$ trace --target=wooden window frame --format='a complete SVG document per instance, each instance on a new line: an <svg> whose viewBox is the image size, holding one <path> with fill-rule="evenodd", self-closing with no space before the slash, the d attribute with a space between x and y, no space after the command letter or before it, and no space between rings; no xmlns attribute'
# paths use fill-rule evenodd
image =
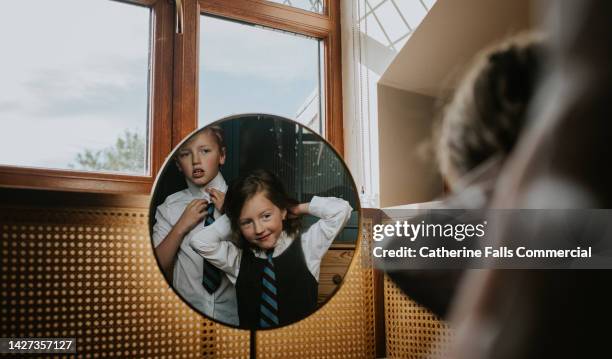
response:
<svg viewBox="0 0 612 359"><path fill-rule="evenodd" d="M175 30L175 8L173 2L168 0L109 0L144 6L151 9L151 54L149 128L149 150L150 164L149 175L140 176L0 165L0 187L111 194L149 195L157 174L162 167L167 156L182 139L198 127L198 116L199 26L200 14L208 14L283 30L321 39L324 44L324 80L326 132L325 138L343 155L343 139L340 28L340 0L326 0L324 15L263 0L182 0L184 8L183 33L177 34Z"/></svg>
<svg viewBox="0 0 612 359"><path fill-rule="evenodd" d="M175 127L173 142L177 143L198 127L198 87L199 25L200 15L210 15L273 28L321 39L324 45L324 67L325 137L340 154L344 154L342 108L342 98L340 28L340 0L325 0L325 12L321 14L264 0L184 0L184 33L179 40L180 44L175 50L175 62L185 65L176 68L175 79L175 99L181 106L175 109L174 116L183 119L179 127Z"/></svg>
<svg viewBox="0 0 612 359"><path fill-rule="evenodd" d="M171 151L171 144L168 135L172 121L171 114L171 108L172 78L172 37L174 33L174 7L165 0L121 0L120 2L143 6L151 9L151 36L150 40L151 56L150 87L149 85L150 107L148 111L149 131L147 135L150 143L149 154L149 175L131 175L52 169L36 168L32 167L0 165L0 186L5 187L99 193L120 193L124 194L137 193L144 194L149 193L155 179L155 175L161 167L166 155Z"/></svg>

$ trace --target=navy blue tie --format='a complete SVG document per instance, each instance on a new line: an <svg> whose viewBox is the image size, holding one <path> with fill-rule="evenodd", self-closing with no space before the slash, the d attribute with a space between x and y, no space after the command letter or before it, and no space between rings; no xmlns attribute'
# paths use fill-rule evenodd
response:
<svg viewBox="0 0 612 359"><path fill-rule="evenodd" d="M262 292L260 310L260 322L259 324L260 328L265 328L274 327L279 325L278 308L277 294L276 279L273 258L273 249L267 250L267 258L262 277Z"/></svg>
<svg viewBox="0 0 612 359"><path fill-rule="evenodd" d="M205 259L204 258L203 265L203 276L202 283L205 289L211 294L217 290L220 285L221 281L221 271ZM206 209L208 214L204 222L204 227L214 223L214 210L215 208L213 203L210 203Z"/></svg>

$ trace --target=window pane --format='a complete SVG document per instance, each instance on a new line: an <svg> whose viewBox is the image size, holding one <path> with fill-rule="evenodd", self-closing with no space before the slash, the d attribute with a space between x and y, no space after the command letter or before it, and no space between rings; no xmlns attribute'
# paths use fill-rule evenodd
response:
<svg viewBox="0 0 612 359"><path fill-rule="evenodd" d="M200 27L200 74L199 123L200 127L226 116L241 113L266 113L280 115L300 122L322 135L322 116L320 63L321 49L319 40L293 34L206 16L202 16Z"/></svg>
<svg viewBox="0 0 612 359"><path fill-rule="evenodd" d="M324 5L323 0L267 0L269 1L290 6L317 13L323 13L324 9Z"/></svg>
<svg viewBox="0 0 612 359"><path fill-rule="evenodd" d="M0 164L33 167L117 172L142 175L148 173L147 136L148 128L149 27L150 9L107 0L62 0L46 1L4 1L0 17L0 41L2 48L0 77Z"/></svg>

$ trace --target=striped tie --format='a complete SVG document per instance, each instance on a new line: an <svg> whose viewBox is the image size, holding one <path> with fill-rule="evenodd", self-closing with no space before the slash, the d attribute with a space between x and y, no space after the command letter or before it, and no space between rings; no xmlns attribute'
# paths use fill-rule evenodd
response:
<svg viewBox="0 0 612 359"><path fill-rule="evenodd" d="M263 271L262 280L262 294L260 310L260 328L266 328L273 327L279 325L278 310L277 294L276 279L272 255L273 253L273 249L267 251L267 260Z"/></svg>
<svg viewBox="0 0 612 359"><path fill-rule="evenodd" d="M204 258L203 267L203 276L202 283L205 289L211 294L217 290L220 285L221 281L221 272L218 268L214 266L205 259ZM214 222L214 204L210 203L207 208L207 212L208 214L204 222L204 226L208 226Z"/></svg>

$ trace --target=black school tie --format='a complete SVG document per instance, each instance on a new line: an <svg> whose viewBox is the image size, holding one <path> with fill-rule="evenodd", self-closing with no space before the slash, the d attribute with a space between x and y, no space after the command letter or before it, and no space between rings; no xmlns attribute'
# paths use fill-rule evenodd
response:
<svg viewBox="0 0 612 359"><path fill-rule="evenodd" d="M205 289L211 294L212 294L217 290L220 285L221 281L221 271L205 259L204 258L203 265L203 278L202 283ZM204 222L204 226L208 226L214 222L214 204L210 203L206 209L208 214Z"/></svg>

